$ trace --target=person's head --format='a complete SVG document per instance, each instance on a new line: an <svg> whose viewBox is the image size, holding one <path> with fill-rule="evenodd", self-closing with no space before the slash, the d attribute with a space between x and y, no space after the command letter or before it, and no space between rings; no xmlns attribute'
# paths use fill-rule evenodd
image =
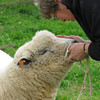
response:
<svg viewBox="0 0 100 100"><path fill-rule="evenodd" d="M50 19L51 17L51 15L50 14L55 12L58 8L58 7L57 3L53 0L37 0L39 8L40 8L41 13L42 13L44 18Z"/></svg>
<svg viewBox="0 0 100 100"><path fill-rule="evenodd" d="M64 23L66 20L75 20L74 16L73 15L69 9L68 10L67 6L66 6L60 2L62 1L60 0L37 0L38 2L39 7L41 12L45 18L49 19L56 16L56 17L60 18Z"/></svg>

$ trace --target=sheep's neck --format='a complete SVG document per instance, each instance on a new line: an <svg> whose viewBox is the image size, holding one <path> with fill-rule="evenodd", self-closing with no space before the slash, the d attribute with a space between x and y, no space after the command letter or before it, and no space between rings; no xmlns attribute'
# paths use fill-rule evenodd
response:
<svg viewBox="0 0 100 100"><path fill-rule="evenodd" d="M20 71L16 73L16 69L8 70L7 73L2 81L2 88L0 92L1 93L0 100L22 100L26 99L33 100L39 100L37 99L41 100L45 99L46 100L55 100L56 95L58 86L59 86L61 81L64 77L65 76L69 69L71 67L67 68L68 70L66 70L66 67L63 68L63 70L62 70L62 66L58 68L54 67L51 69L46 70L45 72L45 69L43 73L41 70L41 73L37 74L33 74L32 76L32 72L29 76L22 73L20 73ZM10 73L12 74L9 74ZM44 99L41 99L42 98Z"/></svg>
<svg viewBox="0 0 100 100"><path fill-rule="evenodd" d="M23 99L28 100L44 100L40 98L44 98L46 100L55 100L57 90L56 89L48 88L51 87L47 84L42 83L42 81L37 83L31 83L27 81L28 82L24 82L20 81L20 84L17 84L17 83L13 81L14 82L5 81L3 81L7 83L3 83L2 88L0 92L1 96L0 97L3 97L1 98L0 99L1 100L25 100Z"/></svg>
<svg viewBox="0 0 100 100"><path fill-rule="evenodd" d="M28 100L44 100L42 99L49 100L55 100L57 89L57 88L52 87L47 83L46 82L41 80L38 76L39 75L34 76L33 79L29 78L27 80L27 77L23 77L23 78L19 76L19 77L17 76L18 77L13 76L15 77L12 77L12 74L10 78L10 76L3 79L2 84L2 89L0 89L1 90L0 93L1 94L0 97L3 97L1 98L0 99L1 100L25 100L23 99ZM31 81L32 80L34 81Z"/></svg>

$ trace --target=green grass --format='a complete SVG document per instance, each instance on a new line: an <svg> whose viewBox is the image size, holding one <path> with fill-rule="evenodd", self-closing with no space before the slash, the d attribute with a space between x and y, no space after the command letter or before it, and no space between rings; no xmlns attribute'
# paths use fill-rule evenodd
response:
<svg viewBox="0 0 100 100"><path fill-rule="evenodd" d="M56 35L76 35L80 36L84 39L88 40L88 39L83 31L77 22L73 22L69 21L62 23L64 22L58 21L54 21L53 19L47 20L43 19L40 14L38 8L35 6L30 2L26 0L20 0L20 2L19 4L19 0L0 0L0 46L3 46L10 43L15 44L16 44L17 47L16 48L10 47L6 49L5 50L6 53L13 57L15 52L16 52L17 48L24 44L25 42L30 41L37 31L42 30L48 30L52 32ZM82 81L83 83L84 74L80 67L80 65L79 63L75 63L72 69L68 74L64 80L62 82L61 86L59 87L57 95L56 100L77 100L78 95L81 89ZM93 100L99 100L100 98L100 62L95 61L90 58L91 73L92 81L92 94ZM89 80L87 78L85 88L83 92L80 100L90 100L89 91L89 83L88 85ZM86 61L82 61L84 62L82 63L85 68L86 65Z"/></svg>

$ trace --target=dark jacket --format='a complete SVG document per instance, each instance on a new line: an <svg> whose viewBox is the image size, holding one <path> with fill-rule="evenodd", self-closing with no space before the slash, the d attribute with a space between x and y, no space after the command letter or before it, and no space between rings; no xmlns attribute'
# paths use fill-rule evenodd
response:
<svg viewBox="0 0 100 100"><path fill-rule="evenodd" d="M62 3L68 7L74 15L76 19L80 25L81 26L88 37L92 42L89 47L88 51L90 56L95 60L96 60L100 61L100 0L62 0Z"/></svg>

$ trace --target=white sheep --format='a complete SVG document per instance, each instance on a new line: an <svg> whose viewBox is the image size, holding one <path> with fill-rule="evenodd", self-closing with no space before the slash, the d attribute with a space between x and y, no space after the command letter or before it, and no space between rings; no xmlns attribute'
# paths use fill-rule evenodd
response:
<svg viewBox="0 0 100 100"><path fill-rule="evenodd" d="M66 51L68 47L74 40L70 39L64 39L58 38L53 34L52 33L45 30L43 31L37 32L36 34L31 41L27 43L18 49L11 63L8 65L6 70L1 74L0 75L0 100L55 100L55 98L57 93L57 89L60 85L61 84L61 80L65 77L67 72L68 72L72 65L72 63L68 63L67 60L66 56L65 58ZM0 67L4 67L2 66L0 65Z"/></svg>
<svg viewBox="0 0 100 100"><path fill-rule="evenodd" d="M6 69L6 68L8 65L13 59L12 57L11 57L7 54L1 50L0 51L0 73L4 72Z"/></svg>

